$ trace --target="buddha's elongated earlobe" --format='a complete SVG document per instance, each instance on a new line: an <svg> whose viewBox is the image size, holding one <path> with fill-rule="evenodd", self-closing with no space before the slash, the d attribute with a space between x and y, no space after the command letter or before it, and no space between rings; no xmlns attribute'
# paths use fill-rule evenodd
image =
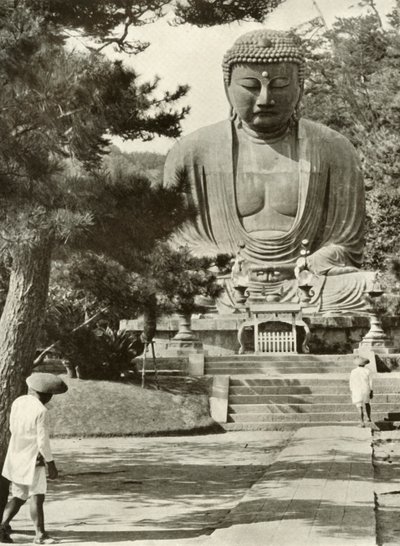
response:
<svg viewBox="0 0 400 546"><path fill-rule="evenodd" d="M231 122L235 121L238 117L237 113L232 103L229 91L229 87L227 83L225 81L224 85L225 93L230 106L228 119Z"/></svg>
<svg viewBox="0 0 400 546"><path fill-rule="evenodd" d="M301 100L302 98L303 93L303 89L301 86L300 91L300 92L298 100L293 112L292 117L291 119L296 123L298 122L301 116L300 111Z"/></svg>
<svg viewBox="0 0 400 546"><path fill-rule="evenodd" d="M292 119L296 124L299 120L300 116L300 104L298 103L295 108L293 112L291 120Z"/></svg>

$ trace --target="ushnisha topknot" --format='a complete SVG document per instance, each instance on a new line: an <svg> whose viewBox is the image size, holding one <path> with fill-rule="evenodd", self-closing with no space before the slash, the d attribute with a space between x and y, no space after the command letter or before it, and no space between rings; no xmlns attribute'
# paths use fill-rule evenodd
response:
<svg viewBox="0 0 400 546"><path fill-rule="evenodd" d="M260 29L243 34L237 39L229 50L224 54L223 63L224 81L228 86L230 82L232 66L239 63L260 63L291 62L299 65L299 82L302 87L304 79L304 57L301 50L292 35L287 32L264 29Z"/></svg>

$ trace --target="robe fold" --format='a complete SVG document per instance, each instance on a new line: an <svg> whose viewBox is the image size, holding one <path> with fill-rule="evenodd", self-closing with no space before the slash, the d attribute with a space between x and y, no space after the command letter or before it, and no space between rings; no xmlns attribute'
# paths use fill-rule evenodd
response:
<svg viewBox="0 0 400 546"><path fill-rule="evenodd" d="M354 148L346 138L330 128L301 118L297 130L299 194L297 213L292 226L286 233L263 239L255 238L243 228L238 213L235 186L236 175L237 141L234 123L227 120L201 129L184 138L175 145L167 157L164 175L164 185L169 186L178 184L184 179L187 184L187 199L198 211L196 220L187 224L177 233L176 238L182 245L187 244L194 254L200 256L212 256L219 253L236 254L240 243L246 245L241 254L246 261L253 264L292 264L299 258L302 240L308 239L311 252L309 259L310 268L317 274L329 274L329 270L346 266L359 267L362 257L365 208L364 189L360 167Z"/></svg>

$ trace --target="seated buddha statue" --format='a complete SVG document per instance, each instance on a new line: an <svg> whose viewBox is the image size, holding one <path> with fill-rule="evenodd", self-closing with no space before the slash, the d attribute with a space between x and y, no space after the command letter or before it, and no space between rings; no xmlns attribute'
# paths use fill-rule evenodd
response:
<svg viewBox="0 0 400 546"><path fill-rule="evenodd" d="M233 268L232 278L226 282L226 305L230 300L231 288L240 285L264 295L279 292L281 301L299 301L297 275L306 267L312 278L312 303L320 312L364 310L365 304L362 296L375 274L359 271L362 257L365 209L364 186L359 162L352 144L342 135L328 127L298 116L304 81L304 58L294 39L287 33L262 29L246 33L237 40L224 56L223 69L226 94L231 108L230 119L200 129L180 140L169 153L165 165L164 183L168 186L177 184L183 179L187 181L187 201L196 207L197 217L180 229L174 238L198 256L225 254L235 255L240 245L240 267ZM303 241L308 240L308 255L306 259L300 257Z"/></svg>

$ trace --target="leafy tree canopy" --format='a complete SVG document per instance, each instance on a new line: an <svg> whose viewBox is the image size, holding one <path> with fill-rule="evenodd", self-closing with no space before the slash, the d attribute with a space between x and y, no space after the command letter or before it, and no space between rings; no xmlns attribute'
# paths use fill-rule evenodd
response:
<svg viewBox="0 0 400 546"><path fill-rule="evenodd" d="M367 0L367 4L373 9L369 15L338 20L329 31L319 28L319 21L310 29L304 43L309 61L307 65L306 84L303 103L305 116L328 125L346 135L355 146L361 159L367 191L367 229L365 267L384 269L388 254L398 251L400 188L400 141L398 137L400 129L399 71L400 67L400 2L386 21L382 22L372 0Z"/></svg>
<svg viewBox="0 0 400 546"><path fill-rule="evenodd" d="M147 177L153 184L162 184L165 159L165 155L151 152L124 152L115 146L111 146L109 154L104 157L103 164L114 180L125 176Z"/></svg>
<svg viewBox="0 0 400 546"><path fill-rule="evenodd" d="M187 22L199 26L212 26L216 24L220 24L231 23L237 21L255 21L262 22L268 14L280 4L284 0L267 0L263 1L255 0L190 0L186 2L178 2L176 9L177 23L182 23Z"/></svg>
<svg viewBox="0 0 400 546"><path fill-rule="evenodd" d="M173 15L175 24L188 23L199 26L210 26L241 21L263 21L266 15L278 6L284 0L239 0L187 0L183 2L176 0L141 0L137 1L125 0L70 0L66 2L62 0L24 0L24 4L36 13L44 16L47 22L63 30L63 36L68 37L72 31L90 38L95 45L91 46L98 51L110 45L114 45L120 51L136 54L141 52L148 47L149 43L133 39L130 33L131 28L145 25L151 23L167 14ZM11 5L22 1L5 0Z"/></svg>
<svg viewBox="0 0 400 546"><path fill-rule="evenodd" d="M104 179L97 171L101 166L101 158L108 152L109 136L118 135L124 138L149 140L155 135L178 136L180 132L180 122L188 109L175 110L174 105L186 92L186 87L179 87L176 92L165 95L161 101L152 95L157 83L138 84L136 73L119 62L111 62L96 54L81 54L65 50L62 45L46 34L46 26L42 18L33 17L30 10L23 7L11 11L8 17L0 18L0 80L2 87L0 102L0 124L2 135L0 142L0 211L4 240L17 242L27 235L33 225L51 229L65 240L73 229L85 229L92 223L90 202Z"/></svg>

